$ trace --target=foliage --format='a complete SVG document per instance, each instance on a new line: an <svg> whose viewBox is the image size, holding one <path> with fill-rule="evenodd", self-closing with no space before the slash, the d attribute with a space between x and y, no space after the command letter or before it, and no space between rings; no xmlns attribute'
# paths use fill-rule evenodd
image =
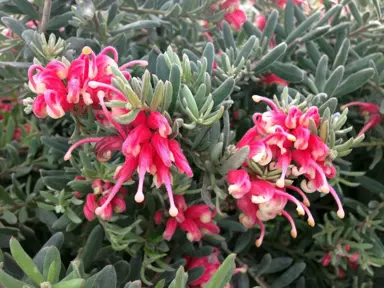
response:
<svg viewBox="0 0 384 288"><path fill-rule="evenodd" d="M359 1L345 0L337 4L331 1L146 0L0 0L1 27L0 44L0 286L54 288L77 287L174 287L289 287L378 287L383 284L384 248L383 244L384 184L382 180L384 133L381 123L384 105L383 8L378 0ZM346 213L336 213L333 198L325 193L307 193L303 200L309 224L316 222L314 229L296 215L292 205L278 209L273 197L252 202L258 210L271 209L268 219L257 216L251 226L237 193L256 178L287 192L290 185L307 192L300 184L304 177L314 180L316 171L303 172L290 161L288 172L278 165L279 158L265 163L252 145L239 145L250 131L261 129L255 115L260 115L267 131L252 138L256 141L290 131L268 126L276 109L288 117L296 107L302 115L314 108L318 113L307 121L297 119L310 135L318 137L326 154L318 163L334 170L325 173L334 198L341 199ZM72 90L74 78L79 84L78 100ZM230 173L243 173L231 184ZM95 69L76 68L79 62ZM267 188L262 191L252 195L265 197ZM265 140L275 153L278 146ZM267 109L258 96L267 97ZM143 148L149 142L155 152Z"/></svg>

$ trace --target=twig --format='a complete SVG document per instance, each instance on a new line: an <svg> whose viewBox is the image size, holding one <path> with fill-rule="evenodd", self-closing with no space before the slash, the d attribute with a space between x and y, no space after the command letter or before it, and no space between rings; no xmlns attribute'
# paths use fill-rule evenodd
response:
<svg viewBox="0 0 384 288"><path fill-rule="evenodd" d="M50 17L52 4L52 0L44 0L44 5L43 9L41 22L40 24L39 31L40 33L44 33L46 31Z"/></svg>

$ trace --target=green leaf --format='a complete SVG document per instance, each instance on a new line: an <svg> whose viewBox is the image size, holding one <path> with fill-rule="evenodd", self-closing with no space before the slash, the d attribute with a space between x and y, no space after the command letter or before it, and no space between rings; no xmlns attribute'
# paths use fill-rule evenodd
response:
<svg viewBox="0 0 384 288"><path fill-rule="evenodd" d="M255 37L260 38L262 34L262 32L253 24L248 20L243 24L243 29L245 30L247 34L257 36Z"/></svg>
<svg viewBox="0 0 384 288"><path fill-rule="evenodd" d="M334 92L338 86L342 79L344 74L344 68L343 66L339 66L334 70L328 79L325 83L324 87L323 92L327 94L329 98L330 97L333 96Z"/></svg>
<svg viewBox="0 0 384 288"><path fill-rule="evenodd" d="M117 283L118 287L119 287L129 279L130 273L131 268L129 263L128 262L124 260L120 260L113 265L116 271L117 277Z"/></svg>
<svg viewBox="0 0 384 288"><path fill-rule="evenodd" d="M257 74L261 73L265 70L282 56L285 52L287 48L287 44L283 42L278 45L272 50L258 61L253 68L254 73Z"/></svg>
<svg viewBox="0 0 384 288"><path fill-rule="evenodd" d="M156 86L155 89L151 103L151 105L150 107L152 111L157 111L157 108L163 103L164 97L164 83L163 81L159 81Z"/></svg>
<svg viewBox="0 0 384 288"><path fill-rule="evenodd" d="M184 272L184 267L182 266L180 266L176 273L176 275L175 279L171 282L168 288L185 288L186 282L187 284L188 277L188 273Z"/></svg>
<svg viewBox="0 0 384 288"><path fill-rule="evenodd" d="M279 77L289 82L294 83L299 83L303 81L304 79L304 72L296 66L292 64L288 63L284 63L276 61L273 65L270 66L270 68L271 72L275 74Z"/></svg>
<svg viewBox="0 0 384 288"><path fill-rule="evenodd" d="M15 214L8 210L5 210L3 213L2 217L8 224L13 225L17 223L17 218Z"/></svg>
<svg viewBox="0 0 384 288"><path fill-rule="evenodd" d="M292 258L288 257L281 257L273 259L272 260L270 264L266 270L265 269L264 274L270 274L279 272L284 270L288 268L292 263Z"/></svg>
<svg viewBox="0 0 384 288"><path fill-rule="evenodd" d="M355 19L359 25L359 26L363 25L363 21L360 14L359 10L356 5L352 0L348 5L350 9L350 11Z"/></svg>
<svg viewBox="0 0 384 288"><path fill-rule="evenodd" d="M43 274L46 280L52 284L58 283L60 274L61 266L61 259L59 250L56 247L52 246L50 248L49 246L45 255L44 263L43 268Z"/></svg>
<svg viewBox="0 0 384 288"><path fill-rule="evenodd" d="M332 68L333 70L337 68L336 67L345 65L345 64L347 60L349 51L350 43L349 39L345 39L342 44L335 58Z"/></svg>
<svg viewBox="0 0 384 288"><path fill-rule="evenodd" d="M118 123L125 124L125 125L129 124L136 119L136 118L140 111L140 109L134 109L123 115L116 116L115 119Z"/></svg>
<svg viewBox="0 0 384 288"><path fill-rule="evenodd" d="M300 40L303 43L309 41L315 40L320 37L327 33L330 29L330 25L323 25L325 26L318 27L312 30L303 36Z"/></svg>
<svg viewBox="0 0 384 288"><path fill-rule="evenodd" d="M236 47L232 32L232 31L229 25L225 20L223 23L223 24L222 28L224 40L225 45L227 49L232 48L234 52L237 48Z"/></svg>
<svg viewBox="0 0 384 288"><path fill-rule="evenodd" d="M16 124L12 117L9 117L8 120L7 127L6 125L5 142L7 143L11 142L13 138L15 129L16 129Z"/></svg>
<svg viewBox="0 0 384 288"><path fill-rule="evenodd" d="M294 29L294 5L293 0L288 0L286 4L285 10L284 13L284 24L286 35L289 35Z"/></svg>
<svg viewBox="0 0 384 288"><path fill-rule="evenodd" d="M212 73L212 68L213 66L215 53L213 44L209 42L208 42L205 47L203 52L203 56L207 59L207 71L205 71L209 73L210 76ZM171 72L172 74L172 71ZM170 78L171 80L171 77Z"/></svg>
<svg viewBox="0 0 384 288"><path fill-rule="evenodd" d="M306 264L302 262L298 262L293 265L285 272L280 276L272 283L271 288L277 288L286 287L290 284L296 279L297 279L304 270L306 268Z"/></svg>
<svg viewBox="0 0 384 288"><path fill-rule="evenodd" d="M10 243L10 249L13 257L15 261L29 278L34 282L38 284L45 281L43 276L35 265L32 260L28 255L23 249L20 244L15 238L11 238Z"/></svg>
<svg viewBox="0 0 384 288"><path fill-rule="evenodd" d="M156 75L160 80L164 81L168 80L170 72L170 68L168 66L166 62L165 57L162 53L161 55L159 55L157 59L156 70Z"/></svg>
<svg viewBox="0 0 384 288"><path fill-rule="evenodd" d="M263 275L266 270L268 269L270 264L271 264L272 260L272 256L268 253L269 254L265 254L258 265L254 268L254 273L258 276L259 276Z"/></svg>
<svg viewBox="0 0 384 288"><path fill-rule="evenodd" d="M172 101L168 111L171 112L175 109L176 103L178 98L179 90L180 92L181 78L181 73L179 67L175 64L173 64L169 75L169 81L171 82L173 90L172 93Z"/></svg>
<svg viewBox="0 0 384 288"><path fill-rule="evenodd" d="M325 83L326 83L326 78L328 70L328 59L327 55L323 55L320 59L320 60L317 66L315 77L315 83L319 91L323 91Z"/></svg>
<svg viewBox="0 0 384 288"><path fill-rule="evenodd" d="M234 77L229 77L217 88L212 92L212 95L215 106L217 106L221 104L228 96L230 96L235 86L235 80L232 78Z"/></svg>
<svg viewBox="0 0 384 288"><path fill-rule="evenodd" d="M74 15L72 11L70 11L59 15L55 16L50 19L48 23L47 30L56 30L60 28L65 27L69 25L69 21L73 18Z"/></svg>
<svg viewBox="0 0 384 288"><path fill-rule="evenodd" d="M248 230L243 225L236 221L231 220L227 220L226 219L222 220L219 220L217 224L222 228L227 229L234 232L245 232Z"/></svg>
<svg viewBox="0 0 384 288"><path fill-rule="evenodd" d="M53 285L52 288L82 288L85 282L85 280L81 279L71 279L73 280L63 281L61 282ZM112 286L104 286L106 287L110 287L112 288Z"/></svg>
<svg viewBox="0 0 384 288"><path fill-rule="evenodd" d="M0 202L1 200L4 204L8 204L13 205L14 203L14 201L1 185L0 186Z"/></svg>
<svg viewBox="0 0 384 288"><path fill-rule="evenodd" d="M30 286L14 278L5 272L4 271L3 269L0 269L0 282L3 286L4 284L4 288L32 288L32 286Z"/></svg>
<svg viewBox="0 0 384 288"><path fill-rule="evenodd" d="M38 13L32 4L27 0L13 0L15 3L18 9L26 15L30 16L33 20L40 20L40 17Z"/></svg>
<svg viewBox="0 0 384 288"><path fill-rule="evenodd" d="M96 285L93 287L98 288L103 288L107 287L110 288L116 288L117 283L117 279L116 272L113 266L111 265L107 265L109 266L104 267L97 275L95 282Z"/></svg>
<svg viewBox="0 0 384 288"><path fill-rule="evenodd" d="M23 31L27 29L27 27L20 21L11 17L2 17L1 20L11 31L19 36L23 33Z"/></svg>
<svg viewBox="0 0 384 288"><path fill-rule="evenodd" d="M351 75L341 83L339 87L336 89L334 97L340 97L352 92L356 90L365 84L374 74L374 69L370 68L368 68L357 72Z"/></svg>
<svg viewBox="0 0 384 288"><path fill-rule="evenodd" d="M314 23L320 18L321 12L320 13L319 11L314 13L304 21L294 30L290 33L286 39L286 43L289 44L293 41L301 36L306 30L310 28L310 26Z"/></svg>
<svg viewBox="0 0 384 288"><path fill-rule="evenodd" d="M9 67L23 69L28 69L32 64L33 63L21 62L8 62L0 61L0 67Z"/></svg>
<svg viewBox="0 0 384 288"><path fill-rule="evenodd" d="M268 18L264 29L261 36L260 41L261 45L264 45L264 51L267 49L271 40L277 24L279 14L278 11L274 10L271 13Z"/></svg>
<svg viewBox="0 0 384 288"><path fill-rule="evenodd" d="M239 237L237 238L234 251L236 253L240 253L251 243L253 236L252 238L253 233L252 229L250 229L244 233L241 233Z"/></svg>
<svg viewBox="0 0 384 288"><path fill-rule="evenodd" d="M159 27L161 26L161 23L159 21L149 20L141 20L123 26L115 30L110 31L111 34L114 35L124 32L128 30L132 30L134 29L138 30L145 29L149 29Z"/></svg>
<svg viewBox="0 0 384 288"><path fill-rule="evenodd" d="M365 188L369 191L375 194L377 194L379 195L384 192L384 184L382 184L379 182L367 176L359 176L361 177L356 177L356 178L361 185L361 186Z"/></svg>
<svg viewBox="0 0 384 288"><path fill-rule="evenodd" d="M236 255L234 254L230 254L211 278L209 282L203 287L206 288L224 288L225 286L230 280L233 274L236 267L235 262Z"/></svg>
<svg viewBox="0 0 384 288"><path fill-rule="evenodd" d="M84 266L84 270L87 271L91 266L92 262L96 255L95 251L99 251L102 247L102 245L104 237L104 232L103 228L99 225L92 230L92 231L88 237L84 248L81 254L81 258L83 262Z"/></svg>
<svg viewBox="0 0 384 288"><path fill-rule="evenodd" d="M219 169L219 172L223 175L225 175L228 171L237 169L238 168L242 165L247 158L249 151L249 146L245 146L239 149L225 161Z"/></svg>
<svg viewBox="0 0 384 288"><path fill-rule="evenodd" d="M342 8L342 5L337 4L327 11L323 16L314 26L316 27L321 26L328 23L328 20L332 18L331 17L340 12Z"/></svg>
<svg viewBox="0 0 384 288"><path fill-rule="evenodd" d="M201 266L197 267L195 267L189 270L188 271L188 283L192 282L196 280L200 277L201 277L205 270L205 268Z"/></svg>
<svg viewBox="0 0 384 288"><path fill-rule="evenodd" d="M373 0L373 5L374 3L375 8L378 18L381 18L381 10L379 0Z"/></svg>
<svg viewBox="0 0 384 288"><path fill-rule="evenodd" d="M234 64L235 67L239 65L241 61L241 60L243 57L246 61L254 48L256 42L256 38L255 36L251 36L244 45L237 56L235 61Z"/></svg>

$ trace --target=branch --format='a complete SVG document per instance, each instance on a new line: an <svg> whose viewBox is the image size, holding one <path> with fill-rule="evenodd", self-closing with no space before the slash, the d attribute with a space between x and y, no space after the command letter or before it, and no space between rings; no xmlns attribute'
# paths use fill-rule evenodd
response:
<svg viewBox="0 0 384 288"><path fill-rule="evenodd" d="M42 18L40 24L39 31L40 33L44 33L46 31L50 17L52 4L52 0L44 0L44 5L42 14Z"/></svg>

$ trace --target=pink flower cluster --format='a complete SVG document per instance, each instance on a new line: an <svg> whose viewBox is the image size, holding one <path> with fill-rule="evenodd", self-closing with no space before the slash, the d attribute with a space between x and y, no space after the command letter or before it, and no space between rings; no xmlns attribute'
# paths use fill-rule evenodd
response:
<svg viewBox="0 0 384 288"><path fill-rule="evenodd" d="M172 187L172 177L170 169L174 164L180 173L185 173L188 177L192 177L193 173L186 158L183 153L178 142L174 139L169 138L172 131L167 119L159 112L144 109L138 113L134 121L127 125L122 125L116 122L113 118L113 111L108 111L103 100L104 92L98 94L100 104L102 108L103 124L116 128L116 134L111 136L87 138L79 141L70 147L64 158L66 160L70 159L73 150L85 143L96 143L95 148L96 157L100 161L108 161L112 155L112 151L121 151L125 157L125 163L117 168L114 176L116 183L102 206L97 208L94 212L98 215L102 215L118 192L123 183L131 179L136 169L139 177L137 194L135 196L135 202L144 202L143 186L146 173L150 173L153 177L153 181L157 188L164 184L168 193L170 204L169 214L174 217L178 214L178 210L175 205L173 198ZM124 96L114 87L102 84L104 88L109 89ZM101 84L93 81L92 86Z"/></svg>
<svg viewBox="0 0 384 288"><path fill-rule="evenodd" d="M115 94L99 86L98 89L93 88L88 84L92 81L97 81L106 84L111 84L112 74L111 65L117 65L118 57L117 51L112 47L106 47L97 55L88 47L84 47L81 55L70 63L63 62L56 60L50 61L45 67L35 64L30 67L28 72L29 84L30 89L38 96L33 100L32 109L34 114L40 118L44 118L48 116L55 119L63 117L66 112L73 110L78 110L83 111L85 106L92 105L97 108L98 101L97 92L104 91L108 99L112 99ZM147 65L147 61L134 61L121 66L120 69L127 79L131 78L129 72L124 70L136 64ZM107 52L113 54L113 59L107 56Z"/></svg>
<svg viewBox="0 0 384 288"><path fill-rule="evenodd" d="M219 5L219 9L221 10L225 10L226 12L224 16L225 21L230 24L233 28L235 30L239 30L247 19L245 12L241 9L240 8L241 1L239 0L223 0Z"/></svg>
<svg viewBox="0 0 384 288"><path fill-rule="evenodd" d="M253 114L254 127L249 130L239 142L237 148L249 146L248 160L271 171L280 170L280 177L276 180L265 180L261 177L251 172L250 162L245 162L241 170L230 171L227 178L229 185L228 191L237 201L237 205L244 213L240 215L240 222L246 227L250 228L256 224L260 226L261 234L256 243L257 247L261 245L265 231L262 221L267 221L281 215L288 219L292 227L291 236L296 237L297 231L292 217L285 209L287 202L292 202L296 207L297 212L301 215L307 214L309 225L314 226L314 220L308 208L310 204L304 192L311 193L318 191L331 194L335 199L338 206L338 216L343 219L344 211L340 199L334 190L329 184L327 178L335 178L336 171L329 156L329 149L319 136L311 134L309 127L310 120L319 129L320 117L317 107L310 107L303 111L296 106L292 105L287 109L281 108L271 100L263 97L253 96L255 102L265 101L272 110L262 113ZM301 202L291 195L292 191L300 195L304 201ZM292 181L301 179L300 189L292 185Z"/></svg>
<svg viewBox="0 0 384 288"><path fill-rule="evenodd" d="M382 122L383 118L383 117L380 112L380 108L377 104L366 102L361 102L355 101L357 102L351 102L347 104L342 106L342 110L343 109L354 106L358 106L360 110L360 114L363 116L367 116L369 117L367 122L366 122L364 126L359 133L359 135L361 135L365 133L369 130L378 125Z"/></svg>
<svg viewBox="0 0 384 288"><path fill-rule="evenodd" d="M179 211L176 217L173 217L166 219L166 227L165 231L163 235L164 239L170 240L173 236L178 226L182 231L186 232L187 237L189 241L200 241L204 234L218 234L220 231L219 227L212 221L216 213L211 211L208 205L202 204L196 204L188 207L183 196L179 195L174 195L175 204ZM158 226L162 222L163 214L167 215L164 211L160 210L155 213L155 222Z"/></svg>
<svg viewBox="0 0 384 288"><path fill-rule="evenodd" d="M355 271L358 268L359 264L359 253L355 251L352 255L348 255L351 249L350 245L346 244L344 248L345 252L345 253L340 254L336 254L336 264L340 263L345 258L350 268ZM332 258L332 252L330 251L322 258L321 263L323 267L327 267L331 264ZM341 279L346 277L345 276L345 272L340 266L337 270L337 277Z"/></svg>
<svg viewBox="0 0 384 288"><path fill-rule="evenodd" d="M92 221L97 217L95 212L97 208L103 206L107 200L114 186L113 182L105 182L100 179L97 179L92 182L93 193L87 194L86 199L85 205L83 207L83 213L87 220ZM124 198L127 194L125 187L120 187L118 192L109 203L108 203L100 216L104 220L109 220L113 217L113 212L118 213L123 213L126 209L126 204Z"/></svg>

